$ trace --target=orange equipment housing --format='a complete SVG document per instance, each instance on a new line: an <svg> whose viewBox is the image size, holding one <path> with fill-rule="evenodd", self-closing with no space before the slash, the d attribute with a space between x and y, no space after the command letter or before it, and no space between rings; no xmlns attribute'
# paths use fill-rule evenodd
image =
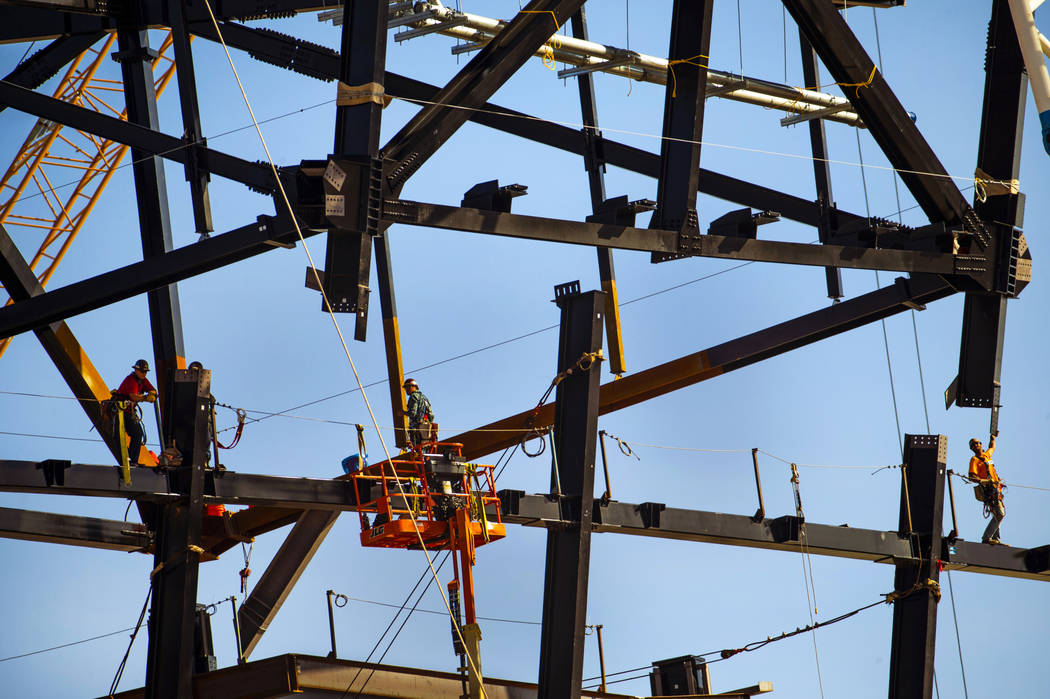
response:
<svg viewBox="0 0 1050 699"><path fill-rule="evenodd" d="M361 542L365 547L419 548L421 537L427 549L458 549L469 535L473 548L504 537L506 532L503 524L491 466L466 463L461 456L462 443L429 442L388 460L368 466L351 474L362 527ZM376 522L369 524L369 513L376 513Z"/></svg>

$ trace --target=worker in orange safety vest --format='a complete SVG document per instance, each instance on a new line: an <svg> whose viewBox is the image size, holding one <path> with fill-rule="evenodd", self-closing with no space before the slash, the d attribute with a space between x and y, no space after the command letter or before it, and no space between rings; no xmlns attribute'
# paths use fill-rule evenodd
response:
<svg viewBox="0 0 1050 699"><path fill-rule="evenodd" d="M982 543L999 544L1000 525L1005 516L1005 508L1003 496L1003 485L998 475L991 457L996 447L997 432L990 436L988 449L983 451L981 441L975 437L970 440L969 445L974 454L970 461L968 475L970 480L975 483L975 497L984 504L984 515L992 518L982 536Z"/></svg>

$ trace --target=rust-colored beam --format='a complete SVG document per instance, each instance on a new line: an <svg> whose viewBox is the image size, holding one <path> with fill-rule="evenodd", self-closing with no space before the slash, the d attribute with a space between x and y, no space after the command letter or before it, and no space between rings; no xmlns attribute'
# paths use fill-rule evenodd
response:
<svg viewBox="0 0 1050 699"><path fill-rule="evenodd" d="M599 413L604 414L625 408L865 324L952 294L954 290L940 276L922 275L910 279L898 278L894 284L847 301L832 305L788 321L602 385L599 400ZM554 414L553 403L542 407L529 424L533 411L529 410L453 437L447 441L463 443L463 457L474 459L517 444L529 428L544 428L552 424Z"/></svg>
<svg viewBox="0 0 1050 699"><path fill-rule="evenodd" d="M704 350L602 385L599 400L599 413L604 414L625 408L831 336L953 294L955 290L941 277L934 275L916 275L909 279L899 278L892 285ZM463 443L463 455L469 459L475 459L519 443L534 410L528 410L458 435L446 441ZM295 510L256 507L233 514L238 531L254 536L277 528L295 520ZM541 407L532 422L534 429L553 425L554 405L548 404ZM208 550L212 553L221 553L236 544L228 539L215 542Z"/></svg>

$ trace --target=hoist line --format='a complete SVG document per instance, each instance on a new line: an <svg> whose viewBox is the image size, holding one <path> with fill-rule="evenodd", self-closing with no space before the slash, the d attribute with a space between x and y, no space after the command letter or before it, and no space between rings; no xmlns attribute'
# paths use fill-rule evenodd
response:
<svg viewBox="0 0 1050 699"><path fill-rule="evenodd" d="M354 362L321 280L286 191L280 178L239 76L214 14L209 0L203 0L212 22L213 26L226 54L228 61L267 157L276 184L292 220L325 305L357 383L381 444L387 463L392 459L377 422ZM462 635L440 581L418 524L414 518L409 518L434 580L438 583L438 591L453 623L453 628L465 648L466 642ZM477 677L481 678L481 673L468 653L464 656ZM395 482L402 497L406 496L401 480L395 473ZM480 690L483 697L487 694L482 686Z"/></svg>

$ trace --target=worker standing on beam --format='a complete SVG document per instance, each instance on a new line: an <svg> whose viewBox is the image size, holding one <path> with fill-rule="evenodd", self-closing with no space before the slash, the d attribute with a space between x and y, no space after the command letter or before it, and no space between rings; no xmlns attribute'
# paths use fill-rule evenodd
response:
<svg viewBox="0 0 1050 699"><path fill-rule="evenodd" d="M408 441L410 447L418 447L428 441L433 441L432 430L436 428L435 418L430 401L420 390L418 385L414 379L408 377L402 386L407 394L407 409L405 413L409 419Z"/></svg>
<svg viewBox="0 0 1050 699"><path fill-rule="evenodd" d="M149 365L145 359L139 359L133 366L132 371L123 381L114 393L114 398L125 402L125 430L130 440L128 454L132 464L137 464L140 452L145 439L145 433L141 421L141 415L137 404L141 402L155 402L157 398L157 391L148 379Z"/></svg>
<svg viewBox="0 0 1050 699"><path fill-rule="evenodd" d="M984 504L984 515L992 518L982 536L982 543L999 544L1000 525L1005 516L1005 508L1002 490L1002 485L991 458L996 446L997 431L991 435L988 449L983 451L981 441L975 437L970 440L969 445L974 454L970 461L968 476L975 483L975 497Z"/></svg>

